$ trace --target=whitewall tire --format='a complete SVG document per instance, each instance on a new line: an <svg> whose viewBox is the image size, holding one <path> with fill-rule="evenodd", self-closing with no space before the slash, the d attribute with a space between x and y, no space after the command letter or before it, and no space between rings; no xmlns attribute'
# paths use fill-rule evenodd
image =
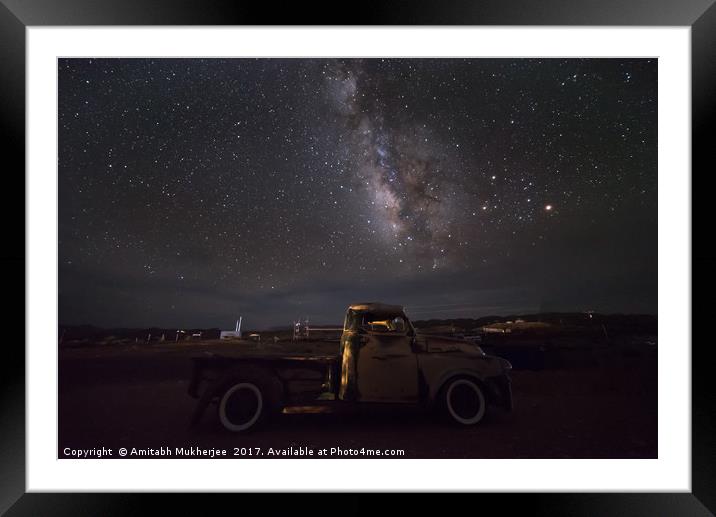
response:
<svg viewBox="0 0 716 517"><path fill-rule="evenodd" d="M444 392L444 398L443 402L445 414L450 421L461 426L470 426L478 424L484 417L486 410L486 398L482 388L476 381L468 378L458 378L449 381Z"/></svg>
<svg viewBox="0 0 716 517"><path fill-rule="evenodd" d="M240 432L247 431L255 427L261 420L264 413L265 405L264 397L259 387L255 384L251 382L240 382L233 385L225 391L220 400L218 408L218 413L221 424L228 430L234 432Z"/></svg>

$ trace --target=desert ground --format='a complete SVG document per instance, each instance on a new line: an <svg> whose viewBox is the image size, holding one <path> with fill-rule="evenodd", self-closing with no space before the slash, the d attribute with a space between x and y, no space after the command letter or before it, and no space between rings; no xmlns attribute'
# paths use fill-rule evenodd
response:
<svg viewBox="0 0 716 517"><path fill-rule="evenodd" d="M465 429L453 428L418 410L401 408L361 408L339 409L329 413L295 412L280 415L265 428L244 436L226 432L219 423L214 406L210 406L199 425L190 429L189 420L196 401L186 393L191 371L191 357L237 345L214 342L193 342L150 345L121 345L72 348L59 350L59 458L66 457L65 449L111 448L115 458L119 448L199 447L228 449L231 457L234 447L296 451L301 447L317 450L322 448L404 450L403 458L657 458L657 387L656 354L636 355L613 354L597 364L545 367L535 370L515 368L513 375L514 412L493 411L476 427ZM336 343L325 343L322 351L330 351Z"/></svg>

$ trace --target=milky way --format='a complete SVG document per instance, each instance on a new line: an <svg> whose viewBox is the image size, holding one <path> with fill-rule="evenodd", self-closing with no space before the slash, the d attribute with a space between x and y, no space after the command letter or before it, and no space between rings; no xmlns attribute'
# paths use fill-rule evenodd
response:
<svg viewBox="0 0 716 517"><path fill-rule="evenodd" d="M358 189L367 193L375 207L375 219L381 222L380 235L395 246L406 249L405 258L423 268L427 264L434 269L448 260L451 234L449 207L441 200L440 190L447 183L441 176L441 163L434 146L430 144L431 135L425 124L394 128L386 120L379 107L367 101L368 97L363 91L363 83L366 79L359 62L350 67L340 66L330 72L326 78L326 90L338 113L345 118L346 143L350 155L357 157L353 167Z"/></svg>
<svg viewBox="0 0 716 517"><path fill-rule="evenodd" d="M239 312L257 326L282 324L300 315L326 321L339 321L345 304L358 300L381 300L408 305L415 317L474 316L555 309L648 312L656 311L656 60L641 59L327 59L63 59L59 61L59 229L60 321L109 325L165 325L228 326Z"/></svg>

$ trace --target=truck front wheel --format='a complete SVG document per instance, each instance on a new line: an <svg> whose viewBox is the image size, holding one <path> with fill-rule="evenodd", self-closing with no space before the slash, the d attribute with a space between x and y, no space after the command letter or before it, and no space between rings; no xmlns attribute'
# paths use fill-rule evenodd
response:
<svg viewBox="0 0 716 517"><path fill-rule="evenodd" d="M224 393L219 401L218 414L221 423L227 430L235 432L245 432L258 426L262 421L266 413L266 401L259 384L248 381L241 381L229 387Z"/></svg>
<svg viewBox="0 0 716 517"><path fill-rule="evenodd" d="M480 422L484 417L486 410L486 398L483 390L479 383L472 379L467 377L458 377L448 381L441 391L441 400L442 412L445 418L450 422L456 425L463 426L471 426Z"/></svg>

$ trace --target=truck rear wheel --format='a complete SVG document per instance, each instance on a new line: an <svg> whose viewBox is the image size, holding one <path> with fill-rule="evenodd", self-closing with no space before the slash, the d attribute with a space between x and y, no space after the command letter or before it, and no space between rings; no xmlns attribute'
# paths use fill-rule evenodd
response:
<svg viewBox="0 0 716 517"><path fill-rule="evenodd" d="M470 426L478 424L484 417L486 410L486 398L482 387L473 379L466 377L458 377L448 381L441 391L442 395L441 403L444 417L450 422L459 426Z"/></svg>
<svg viewBox="0 0 716 517"><path fill-rule="evenodd" d="M266 398L259 383L246 380L237 382L229 387L221 396L218 407L218 414L221 424L228 430L234 432L245 432L257 427L262 423L268 411Z"/></svg>

